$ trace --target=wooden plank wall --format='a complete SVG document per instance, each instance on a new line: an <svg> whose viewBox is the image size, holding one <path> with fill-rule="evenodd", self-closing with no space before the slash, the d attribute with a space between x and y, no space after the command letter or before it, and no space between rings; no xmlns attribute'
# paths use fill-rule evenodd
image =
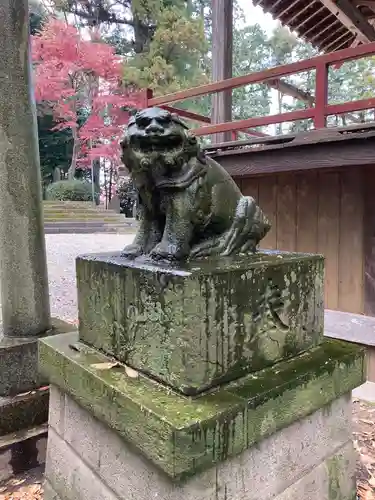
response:
<svg viewBox="0 0 375 500"><path fill-rule="evenodd" d="M265 248L304 252L322 253L326 258L326 271L325 304L326 308L358 313L364 313L364 239L363 235L364 219L364 170L360 166L328 171L317 170L300 173L289 173L259 177L236 179L244 194L254 196L271 221L273 227L261 246Z"/></svg>
<svg viewBox="0 0 375 500"><path fill-rule="evenodd" d="M371 167L367 167L365 173L365 220L364 225L365 229L364 234L364 250L365 254L364 271L364 312L366 315L375 316L375 168ZM373 363L373 367L374 381L375 379L375 351L374 349Z"/></svg>

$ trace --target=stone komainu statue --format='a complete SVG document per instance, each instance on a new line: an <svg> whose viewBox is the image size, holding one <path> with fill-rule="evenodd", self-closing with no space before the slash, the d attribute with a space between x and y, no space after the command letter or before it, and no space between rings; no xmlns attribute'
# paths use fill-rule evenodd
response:
<svg viewBox="0 0 375 500"><path fill-rule="evenodd" d="M154 259L182 260L217 255L226 256L236 254L254 252L259 242L270 229L270 223L252 197L243 196L234 181L221 165L204 154L200 149L196 138L191 135L186 126L178 116L160 108L150 108L139 112L129 120L125 137L121 144L123 153L122 160L130 172L139 195L140 226L133 244L124 248L123 256L133 257L147 255Z"/></svg>

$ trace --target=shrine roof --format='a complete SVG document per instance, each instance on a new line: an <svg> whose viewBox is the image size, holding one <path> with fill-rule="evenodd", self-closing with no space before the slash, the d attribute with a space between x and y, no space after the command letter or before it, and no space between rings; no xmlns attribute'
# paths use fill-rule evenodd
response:
<svg viewBox="0 0 375 500"><path fill-rule="evenodd" d="M266 12L271 14L273 18L279 20L283 25L287 26L300 37L309 42L321 52L330 52L368 42L375 41L375 31L372 24L375 19L375 1L361 0L253 0L254 6L259 6Z"/></svg>

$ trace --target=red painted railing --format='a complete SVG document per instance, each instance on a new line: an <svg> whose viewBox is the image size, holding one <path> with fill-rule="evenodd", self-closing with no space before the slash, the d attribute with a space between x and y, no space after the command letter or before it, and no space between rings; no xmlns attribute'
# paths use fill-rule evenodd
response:
<svg viewBox="0 0 375 500"><path fill-rule="evenodd" d="M324 128L326 124L326 118L330 115L337 115L366 110L375 108L375 97L371 98L337 104L328 104L328 70L331 65L337 65L352 60L375 55L375 42L351 48L342 50L283 66L278 66L255 73L224 80L196 87L159 97L153 97L150 91L145 92L145 106L157 106L166 108L188 119L204 125L191 131L196 135L201 136L231 131L234 138L239 131L256 136L262 136L267 135L250 129L254 127L266 126L278 123L294 121L304 119L313 119L315 128ZM246 85L258 83L264 83L268 80L280 78L309 70L316 70L315 99L315 106L301 110L266 116L257 117L212 125L210 118L170 106L176 102L240 87Z"/></svg>

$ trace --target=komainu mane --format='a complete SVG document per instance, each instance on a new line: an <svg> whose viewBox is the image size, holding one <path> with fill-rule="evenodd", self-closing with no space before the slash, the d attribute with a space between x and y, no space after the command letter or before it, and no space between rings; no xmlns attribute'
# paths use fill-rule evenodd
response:
<svg viewBox="0 0 375 500"><path fill-rule="evenodd" d="M124 139L121 144L123 153L122 160L130 172L139 196L140 226L133 243L124 249L123 255L130 257L146 255L154 259L181 260L193 259L216 255L227 256L235 254L254 252L259 242L270 229L270 223L252 197L242 195L236 184L223 167L202 152L195 137L190 134L185 124L174 114L160 108L149 108L139 112L130 119Z"/></svg>

